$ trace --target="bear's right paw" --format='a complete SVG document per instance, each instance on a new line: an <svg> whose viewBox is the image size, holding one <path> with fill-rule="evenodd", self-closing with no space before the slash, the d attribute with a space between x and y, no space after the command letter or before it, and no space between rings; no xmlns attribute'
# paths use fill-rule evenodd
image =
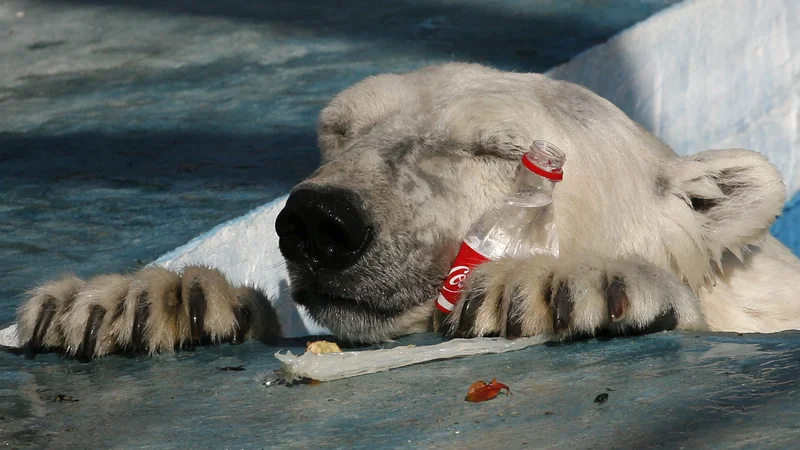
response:
<svg viewBox="0 0 800 450"><path fill-rule="evenodd" d="M459 337L491 336L522 337L551 332L562 338L588 337L601 334L622 335L640 334L673 329L704 329L705 325L697 299L691 290L670 273L640 260L614 260L590 257L557 259L544 256L537 256L527 259L506 259L482 264L468 280L463 296L446 323L449 335Z"/></svg>
<svg viewBox="0 0 800 450"><path fill-rule="evenodd" d="M276 315L266 295L256 288L231 286L222 273L214 269L190 265L180 274L158 267L147 268L129 276L104 274L84 282L74 276L67 276L34 289L29 300L18 309L19 334L26 357L33 358L39 351L60 350L83 361L116 352L153 353L204 344L224 342L239 343L246 339L274 339L280 337L280 326Z"/></svg>

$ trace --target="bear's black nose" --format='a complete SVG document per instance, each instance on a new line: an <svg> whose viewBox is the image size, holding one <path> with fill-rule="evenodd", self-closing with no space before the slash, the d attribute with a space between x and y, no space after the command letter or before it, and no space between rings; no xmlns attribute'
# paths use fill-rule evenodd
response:
<svg viewBox="0 0 800 450"><path fill-rule="evenodd" d="M373 230L359 196L354 192L342 189L309 186L296 189L289 197L284 208L277 217L275 226L279 239L279 249L287 260L308 265L312 270L320 268L341 271L353 265L361 257L368 247L373 237Z"/></svg>

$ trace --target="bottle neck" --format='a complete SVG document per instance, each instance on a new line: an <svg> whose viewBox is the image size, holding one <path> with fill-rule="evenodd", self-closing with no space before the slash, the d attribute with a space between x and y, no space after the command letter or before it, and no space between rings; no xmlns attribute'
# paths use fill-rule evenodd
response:
<svg viewBox="0 0 800 450"><path fill-rule="evenodd" d="M524 167L521 167L514 183L511 193L505 198L506 203L517 206L530 207L541 206L552 201L552 193L555 186L556 182L547 178L537 174Z"/></svg>

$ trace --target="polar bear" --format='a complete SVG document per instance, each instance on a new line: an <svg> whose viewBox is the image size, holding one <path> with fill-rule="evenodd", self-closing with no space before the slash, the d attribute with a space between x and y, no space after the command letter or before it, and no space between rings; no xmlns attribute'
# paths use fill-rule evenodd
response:
<svg viewBox="0 0 800 450"><path fill-rule="evenodd" d="M602 334L630 334L672 329L753 332L772 332L800 327L800 261L767 232L786 200L780 173L760 154L742 149L704 151L682 158L606 100L580 86L531 73L510 73L475 64L449 63L402 74L385 74L367 78L337 95L321 113L317 127L323 165L293 189L275 224L290 275L293 300L340 339L354 343L375 343L406 334L440 328L451 336L528 336L551 331L565 339ZM267 297L255 287L230 285L220 268L189 266L178 273L154 266L128 275L103 275L85 281L68 275L35 289L18 311L19 332L28 355L55 348L85 360L120 351L157 352L204 343L277 338L280 329ZM469 278L462 299L443 323L434 320L434 300L468 226L510 190L521 157L536 138L552 142L566 153L565 177L553 193L561 250L558 260L544 255L522 260L504 259L484 264Z"/></svg>

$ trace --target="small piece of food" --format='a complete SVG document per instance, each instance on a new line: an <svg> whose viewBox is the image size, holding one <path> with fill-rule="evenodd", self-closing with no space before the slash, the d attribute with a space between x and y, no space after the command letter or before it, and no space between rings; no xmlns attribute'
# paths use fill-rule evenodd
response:
<svg viewBox="0 0 800 450"><path fill-rule="evenodd" d="M342 351L340 347L335 343L322 340L308 343L307 346L306 351L319 355L319 354L336 353L341 353Z"/></svg>
<svg viewBox="0 0 800 450"><path fill-rule="evenodd" d="M606 393L602 393L598 395L597 396L594 401L596 403L603 403L608 400L609 396L610 395Z"/></svg>
<svg viewBox="0 0 800 450"><path fill-rule="evenodd" d="M506 395L510 395L510 387L502 383L497 382L495 378L488 384L483 381L478 381L472 384L469 388L465 400L471 402L481 402L491 400L498 396L502 389L506 389Z"/></svg>

